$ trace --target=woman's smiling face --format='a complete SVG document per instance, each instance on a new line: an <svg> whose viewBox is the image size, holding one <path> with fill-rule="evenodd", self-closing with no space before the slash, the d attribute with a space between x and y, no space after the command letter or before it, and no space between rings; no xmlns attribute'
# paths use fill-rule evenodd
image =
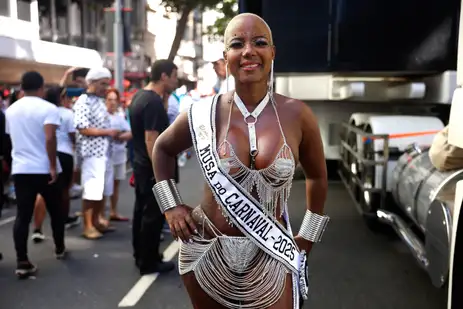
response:
<svg viewBox="0 0 463 309"><path fill-rule="evenodd" d="M225 48L224 57L227 63L229 71L235 78L236 81L242 83L254 83L268 80L271 69L271 65L275 55L275 50L273 43L271 32L268 26L260 17L250 14L241 14L234 18L229 24L225 32Z"/></svg>

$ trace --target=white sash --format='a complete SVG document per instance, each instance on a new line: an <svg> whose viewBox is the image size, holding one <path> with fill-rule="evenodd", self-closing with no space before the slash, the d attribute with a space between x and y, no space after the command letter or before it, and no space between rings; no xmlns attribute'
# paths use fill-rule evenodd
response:
<svg viewBox="0 0 463 309"><path fill-rule="evenodd" d="M219 164L220 160L217 151L217 143L215 133L215 99L194 104L190 107L189 116L190 129L197 157L205 178L221 208L226 212L233 223L245 235L264 251L287 266L295 274L300 275L300 267L305 268L305 265L300 265L301 260L305 262L305 257L302 257L292 236L278 221L264 213L258 201L247 192L231 177L225 172Z"/></svg>

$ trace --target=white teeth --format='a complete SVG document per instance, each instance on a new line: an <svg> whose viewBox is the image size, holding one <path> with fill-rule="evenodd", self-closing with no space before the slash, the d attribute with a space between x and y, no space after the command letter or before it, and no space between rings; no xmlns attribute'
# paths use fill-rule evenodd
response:
<svg viewBox="0 0 463 309"><path fill-rule="evenodd" d="M258 64L252 64L250 65L246 65L243 67L248 68L254 68L258 66Z"/></svg>

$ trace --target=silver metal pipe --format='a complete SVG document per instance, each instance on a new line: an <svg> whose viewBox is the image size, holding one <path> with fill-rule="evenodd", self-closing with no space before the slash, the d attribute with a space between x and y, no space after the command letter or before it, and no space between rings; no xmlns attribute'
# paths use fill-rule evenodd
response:
<svg viewBox="0 0 463 309"><path fill-rule="evenodd" d="M72 27L73 20L71 19L72 13L72 4L73 6L72 0L67 0L67 4L66 21L67 39L68 46L69 45L73 45L73 41L72 34L73 34Z"/></svg>
<svg viewBox="0 0 463 309"><path fill-rule="evenodd" d="M51 28L52 38L52 42L57 42L58 40L58 30L57 23L56 4L56 0L50 0L50 12Z"/></svg>
<svg viewBox="0 0 463 309"><path fill-rule="evenodd" d="M113 26L114 28L114 53L115 57L114 61L115 67L114 65L115 79L115 88L122 94L124 90L123 86L124 66L123 36L123 30L122 13L123 5L122 0L115 0L115 21Z"/></svg>
<svg viewBox="0 0 463 309"><path fill-rule="evenodd" d="M426 256L426 252L423 244L421 241L399 216L391 212L383 210L377 210L376 214L378 218L381 222L385 223L391 226L406 245L412 252L414 256L422 268L427 269L429 262Z"/></svg>

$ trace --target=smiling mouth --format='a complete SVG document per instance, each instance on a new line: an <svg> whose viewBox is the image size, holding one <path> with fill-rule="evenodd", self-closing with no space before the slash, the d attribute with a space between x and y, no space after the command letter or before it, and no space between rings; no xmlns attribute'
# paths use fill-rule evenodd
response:
<svg viewBox="0 0 463 309"><path fill-rule="evenodd" d="M244 64L246 65L241 65L241 68L244 70L254 70L260 67L262 65L258 64Z"/></svg>

